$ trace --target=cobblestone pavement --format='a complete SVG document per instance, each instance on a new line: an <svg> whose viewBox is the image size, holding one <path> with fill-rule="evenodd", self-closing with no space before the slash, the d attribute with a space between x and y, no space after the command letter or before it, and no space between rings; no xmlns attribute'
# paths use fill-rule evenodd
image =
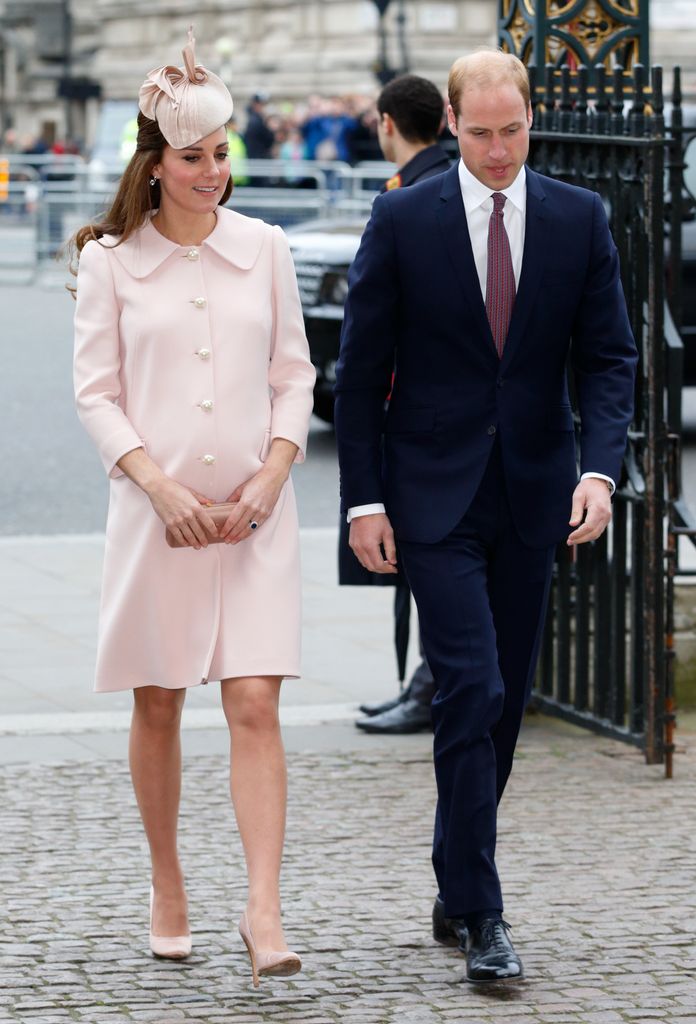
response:
<svg viewBox="0 0 696 1024"><path fill-rule="evenodd" d="M433 944L428 927L433 885L428 859L434 791L427 736L417 750L293 754L290 758L291 800L283 887L287 935L305 962L304 972L291 980L265 980L255 992L236 924L245 893L242 853L226 797L226 762L220 755L199 757L186 764L181 843L189 884L195 953L187 963L155 962L146 951L147 858L125 764L110 762L10 765L0 770L0 883L2 894L0 1021L47 1024L69 1021L234 1024L270 1021L307 1024L438 1024L455 1021L495 1024L603 1024L665 1021L696 1024L696 830L694 826L694 748L680 750L675 782L664 782L661 769L645 767L638 751L535 717L524 731L517 764L502 810L499 860L515 941L524 959L528 980L499 992L464 985L462 956Z"/></svg>

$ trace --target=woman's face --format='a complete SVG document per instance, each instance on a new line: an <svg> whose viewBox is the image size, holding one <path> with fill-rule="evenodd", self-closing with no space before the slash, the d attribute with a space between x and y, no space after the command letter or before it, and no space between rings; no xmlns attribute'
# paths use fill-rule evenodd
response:
<svg viewBox="0 0 696 1024"><path fill-rule="evenodd" d="M174 149L168 145L164 148L160 162L154 166L152 174L160 180L161 207L169 207L172 212L178 211L190 214L208 214L215 211L230 177L230 164L228 154L228 142L225 127L221 128L186 149Z"/></svg>

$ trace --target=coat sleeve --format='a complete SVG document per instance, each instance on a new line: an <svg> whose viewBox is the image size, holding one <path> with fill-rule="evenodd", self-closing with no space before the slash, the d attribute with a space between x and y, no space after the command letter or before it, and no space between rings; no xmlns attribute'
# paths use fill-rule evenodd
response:
<svg viewBox="0 0 696 1024"><path fill-rule="evenodd" d="M275 226L272 230L273 262L272 300L273 304L273 322L269 382L272 392L271 442L274 438L284 438L299 446L295 462L304 461L313 401L313 391L316 373L311 361L294 266L288 242L281 228Z"/></svg>
<svg viewBox="0 0 696 1024"><path fill-rule="evenodd" d="M78 416L97 448L107 473L113 478L123 474L116 464L125 453L145 445L119 405L122 392L119 326L119 310L107 250L95 240L89 240L80 255L74 323L74 386Z"/></svg>
<svg viewBox="0 0 696 1024"><path fill-rule="evenodd" d="M626 447L627 432L633 415L635 374L638 355L627 313L626 304L619 274L619 259L601 200L595 194L593 208L592 239L584 290L572 329L572 360L581 421L581 473L602 473L618 483Z"/></svg>
<svg viewBox="0 0 696 1024"><path fill-rule="evenodd" d="M389 393L395 364L396 342L399 322L400 292L392 218L387 194L376 199L356 257L349 272L349 291L344 315L339 358L336 369L335 425L341 478L341 509L384 502L381 468L381 443L386 399Z"/></svg>

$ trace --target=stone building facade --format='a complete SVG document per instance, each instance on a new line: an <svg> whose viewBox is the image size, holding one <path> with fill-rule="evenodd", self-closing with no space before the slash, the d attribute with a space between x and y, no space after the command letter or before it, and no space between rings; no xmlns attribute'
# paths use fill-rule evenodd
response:
<svg viewBox="0 0 696 1024"><path fill-rule="evenodd" d="M377 8L371 0L197 0L151 0L145 5L135 0L0 0L0 130L13 125L19 134L63 138L70 134L91 145L100 100L83 94L61 98L59 84L63 78L79 83L72 92L89 92L89 83L100 86L102 99L133 99L144 72L156 63L178 63L189 23L194 19L200 61L221 73L229 83L240 110L253 91L267 89L277 102L302 99L312 94L374 93L379 86L374 72L380 57ZM496 40L497 0L392 0L386 15L387 61L393 67L401 67L405 56L398 42L401 28L410 69L428 77L444 88L448 66L459 53ZM693 0L651 0L651 59L668 67L678 61L687 69L687 88L696 93L696 26L693 20Z"/></svg>

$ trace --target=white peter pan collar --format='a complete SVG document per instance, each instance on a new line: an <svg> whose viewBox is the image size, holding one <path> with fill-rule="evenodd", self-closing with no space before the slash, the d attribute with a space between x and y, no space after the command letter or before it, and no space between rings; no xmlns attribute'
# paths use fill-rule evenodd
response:
<svg viewBox="0 0 696 1024"><path fill-rule="evenodd" d="M263 221L245 216L231 210L219 207L216 212L217 220L215 228L197 249L203 250L207 247L227 261L242 270L250 270L258 258L268 227ZM119 244L115 236L105 235L100 241L106 247L112 248L115 256L130 275L137 279L145 278L173 254L186 255L193 247L179 245L163 236L149 220L124 242Z"/></svg>

